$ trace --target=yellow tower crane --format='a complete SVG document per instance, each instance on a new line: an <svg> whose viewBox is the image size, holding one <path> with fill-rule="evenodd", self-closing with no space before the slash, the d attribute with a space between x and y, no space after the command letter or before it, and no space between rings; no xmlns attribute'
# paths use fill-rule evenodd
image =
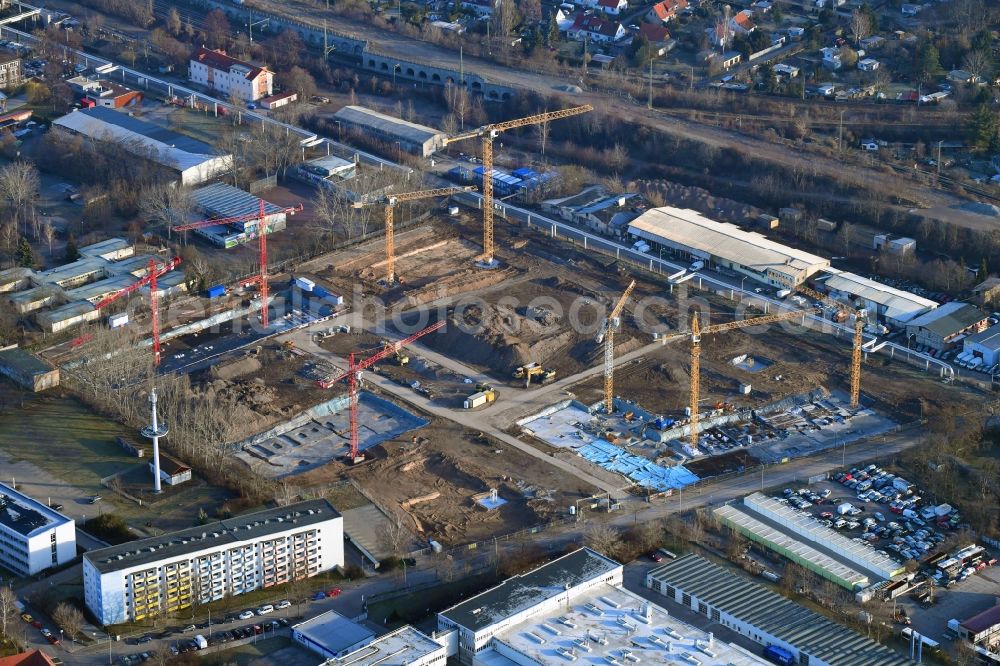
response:
<svg viewBox="0 0 1000 666"><path fill-rule="evenodd" d="M483 183L482 187L483 201L483 253L479 259L486 264L493 264L494 255L493 214L493 183L492 179L493 161L493 140L503 132L511 129L540 124L570 117L590 111L594 108L588 104L557 111L547 112L513 120L483 126L471 131L447 137L445 141L445 145L472 138L482 138Z"/></svg>
<svg viewBox="0 0 1000 666"><path fill-rule="evenodd" d="M385 195L356 202L353 206L357 208L380 204L384 205L386 261L386 268L387 284L391 285L395 282L394 221L394 210L397 204L416 200L446 196L460 192L475 190L473 187L449 187L443 188Z"/></svg>
<svg viewBox="0 0 1000 666"><path fill-rule="evenodd" d="M855 410L859 405L860 399L862 349L864 343L863 332L867 312L862 308L853 310L850 306L833 299L804 285L800 285L792 289L794 290L833 307L849 316L854 314L854 328L850 375L850 407Z"/></svg>
<svg viewBox="0 0 1000 666"><path fill-rule="evenodd" d="M614 360L614 339L615 321L619 318L627 300L631 294L636 284L636 280L632 280L608 316L604 333L605 352L604 357L604 401L606 414L611 414L613 410L613 382Z"/></svg>
<svg viewBox="0 0 1000 666"><path fill-rule="evenodd" d="M699 440L698 435L700 391L700 364L701 336L716 333L802 318L809 313L799 310L793 310L773 314L763 315L754 318L713 325L702 328L700 324L700 313L695 313L691 322L690 397L689 437L692 448L696 448Z"/></svg>

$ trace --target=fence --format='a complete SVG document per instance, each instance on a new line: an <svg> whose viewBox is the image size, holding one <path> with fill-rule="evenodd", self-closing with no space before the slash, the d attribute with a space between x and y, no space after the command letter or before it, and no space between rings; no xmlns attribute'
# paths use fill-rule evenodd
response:
<svg viewBox="0 0 1000 666"><path fill-rule="evenodd" d="M277 175L275 174L270 176L253 181L248 184L247 191L250 193L255 195L270 189L277 187Z"/></svg>

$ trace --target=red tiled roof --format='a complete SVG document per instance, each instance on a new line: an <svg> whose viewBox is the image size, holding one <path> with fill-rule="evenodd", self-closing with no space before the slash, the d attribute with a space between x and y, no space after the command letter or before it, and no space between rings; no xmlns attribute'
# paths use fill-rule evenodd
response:
<svg viewBox="0 0 1000 666"><path fill-rule="evenodd" d="M745 11L741 11L734 15L733 19L735 23L745 30L749 30L755 27L750 14Z"/></svg>
<svg viewBox="0 0 1000 666"><path fill-rule="evenodd" d="M666 20L675 14L677 10L683 9L688 7L688 0L664 0L652 6L652 10L657 17L662 20Z"/></svg>
<svg viewBox="0 0 1000 666"><path fill-rule="evenodd" d="M667 29L661 26L650 24L642 24L639 29L639 33L645 37L651 43L663 42L669 39L670 35Z"/></svg>
<svg viewBox="0 0 1000 666"><path fill-rule="evenodd" d="M37 649L15 655L0 658L0 666L55 666L55 662L44 653Z"/></svg>
<svg viewBox="0 0 1000 666"><path fill-rule="evenodd" d="M222 50L212 50L202 47L193 54L190 59L201 63L211 68L216 70L229 72L232 66L237 65L249 68L249 71L245 77L249 80L254 80L267 69L229 56Z"/></svg>

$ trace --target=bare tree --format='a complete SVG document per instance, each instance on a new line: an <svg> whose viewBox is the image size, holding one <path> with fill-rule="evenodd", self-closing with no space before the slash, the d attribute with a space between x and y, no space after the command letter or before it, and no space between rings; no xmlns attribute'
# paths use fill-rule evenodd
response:
<svg viewBox="0 0 1000 666"><path fill-rule="evenodd" d="M10 213L15 223L26 223L22 233L27 234L26 222L35 217L35 202L38 196L40 183L38 171L34 165L25 161L17 161L0 168L0 195L10 209Z"/></svg>
<svg viewBox="0 0 1000 666"><path fill-rule="evenodd" d="M186 222L188 217L193 211L195 206L189 188L167 184L156 184L143 189L140 195L139 202L140 213L146 220L154 225L170 228Z"/></svg>
<svg viewBox="0 0 1000 666"><path fill-rule="evenodd" d="M549 122L546 121L535 125L535 130L537 134L539 142L540 155L545 156L546 145L548 141L550 131Z"/></svg>
<svg viewBox="0 0 1000 666"><path fill-rule="evenodd" d="M979 49L975 49L967 53L963 60L963 68L971 74L974 82L979 82L985 80L989 76L992 63L992 57L988 51Z"/></svg>
<svg viewBox="0 0 1000 666"><path fill-rule="evenodd" d="M166 28L172 36L176 37L180 34L182 27L181 19L175 7L171 7L166 20Z"/></svg>
<svg viewBox="0 0 1000 666"><path fill-rule="evenodd" d="M452 84L448 83L445 89L445 97L447 105L451 113L458 119L459 129L464 131L465 127L465 122L469 114L470 108L470 100L468 92L464 86Z"/></svg>
<svg viewBox="0 0 1000 666"><path fill-rule="evenodd" d="M403 547L410 536L399 517L393 514L388 516L388 521L378 537L379 546L393 556L399 556L403 551Z"/></svg>
<svg viewBox="0 0 1000 666"><path fill-rule="evenodd" d="M613 558L617 553L620 547L620 536L614 528L602 523L593 523L588 528L584 536L584 544L591 549Z"/></svg>
<svg viewBox="0 0 1000 666"><path fill-rule="evenodd" d="M861 41L870 35L871 31L871 18L867 13L859 10L854 10L851 15L850 28L855 40L856 45L860 45Z"/></svg>
<svg viewBox="0 0 1000 666"><path fill-rule="evenodd" d="M65 633L71 639L77 637L80 633L85 623L84 617L81 611L75 607L65 602L61 602L55 608L52 613L52 619Z"/></svg>
<svg viewBox="0 0 1000 666"><path fill-rule="evenodd" d="M16 622L15 618L17 614L17 600L15 592L9 587L5 586L0 587L0 633L4 636L9 636L8 629L12 622Z"/></svg>
<svg viewBox="0 0 1000 666"><path fill-rule="evenodd" d="M45 221L41 228L41 233L47 244L50 256L52 253L52 245L55 238L55 230L53 226L49 221Z"/></svg>

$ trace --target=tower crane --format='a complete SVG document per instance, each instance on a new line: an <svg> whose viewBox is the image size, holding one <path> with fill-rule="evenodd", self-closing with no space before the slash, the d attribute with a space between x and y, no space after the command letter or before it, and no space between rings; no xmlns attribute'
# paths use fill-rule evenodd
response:
<svg viewBox="0 0 1000 666"><path fill-rule="evenodd" d="M850 374L850 408L855 409L859 406L860 400L862 350L864 342L863 333L866 317L866 312L864 308L853 309L849 306L804 285L789 287L795 291L835 308L839 312L849 316L854 314L853 339Z"/></svg>
<svg viewBox="0 0 1000 666"><path fill-rule="evenodd" d="M792 310L773 314L763 315L754 318L701 327L699 312L694 315L691 322L690 397L689 437L692 448L698 447L698 440L699 407L700 397L700 368L701 336L711 334L800 318L804 318L809 313L798 310Z"/></svg>
<svg viewBox="0 0 1000 666"><path fill-rule="evenodd" d="M257 221L256 231L259 241L260 268L259 274L248 280L247 284L257 284L261 298L261 322L264 329L269 325L268 308L269 286L267 279L267 245L265 202L261 198L258 212L223 218L210 219L178 225L171 227L172 231L183 231L220 225L235 224L243 222ZM297 207L284 208L281 212L291 215L304 209L300 203Z"/></svg>
<svg viewBox="0 0 1000 666"><path fill-rule="evenodd" d="M152 327L152 343L154 358L154 365L158 366L160 362L161 351L159 325L157 285L157 278L171 271L181 263L180 257L175 257L164 263L158 265L155 259L150 260L147 274L137 282L117 292L106 297L95 304L95 308L99 310L148 284L150 288L150 303Z"/></svg>
<svg viewBox="0 0 1000 666"><path fill-rule="evenodd" d="M604 357L604 402L606 414L611 414L613 409L613 382L614 360L614 331L616 326L615 322L620 316L626 302L636 285L634 278L629 284L608 316L604 333L605 352Z"/></svg>
<svg viewBox="0 0 1000 666"><path fill-rule="evenodd" d="M322 388L329 388L334 384L346 378L348 380L350 416L350 450L349 459L353 464L365 460L359 449L358 434L358 388L360 372L372 366L385 358L398 352L401 348L418 339L443 327L447 321L443 319L397 342L387 345L380 351L362 361L357 362L354 351L350 353L348 361L348 370L336 376L316 382Z"/></svg>
<svg viewBox="0 0 1000 666"><path fill-rule="evenodd" d="M593 110L591 105L587 104L558 111L546 112L522 118L488 125L466 132L454 135L445 139L445 145L472 138L480 138L482 142L483 182L482 186L483 202L483 253L480 260L486 264L492 264L494 256L493 213L493 183L492 179L493 163L493 140L503 132L511 129L540 124L581 114Z"/></svg>
<svg viewBox="0 0 1000 666"><path fill-rule="evenodd" d="M391 285L395 282L394 223L394 209L399 203L451 195L456 193L474 190L474 187L449 187L445 188L433 189L403 193L386 195L353 203L355 209L377 204L384 204L385 226L386 268L387 283Z"/></svg>

